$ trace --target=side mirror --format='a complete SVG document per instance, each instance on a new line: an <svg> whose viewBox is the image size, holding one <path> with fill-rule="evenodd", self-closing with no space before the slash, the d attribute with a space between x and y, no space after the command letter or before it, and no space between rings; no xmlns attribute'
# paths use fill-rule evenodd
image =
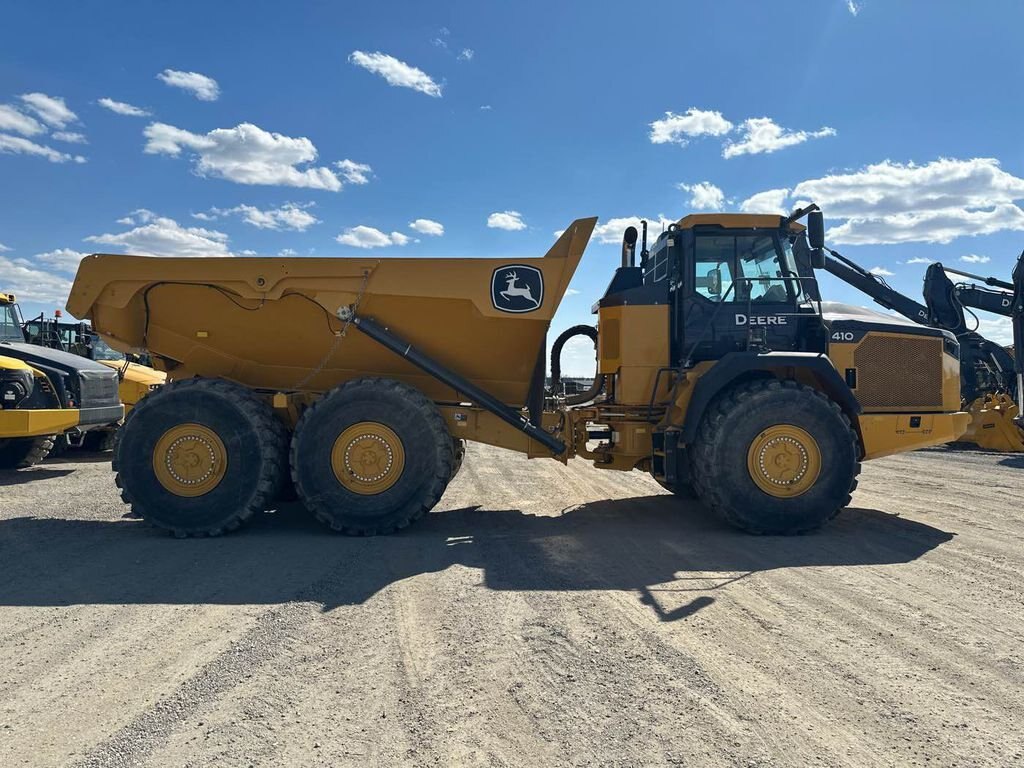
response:
<svg viewBox="0 0 1024 768"><path fill-rule="evenodd" d="M820 211L813 211L808 214L807 223L807 231L809 244L812 249L824 249L825 241L823 213Z"/></svg>
<svg viewBox="0 0 1024 768"><path fill-rule="evenodd" d="M820 248L815 248L810 251L810 257L811 267L817 270L826 268L826 260L825 249L818 247Z"/></svg>
<svg viewBox="0 0 1024 768"><path fill-rule="evenodd" d="M718 268L712 268L707 274L707 289L709 294L717 296L721 294L722 281L721 274L721 270Z"/></svg>

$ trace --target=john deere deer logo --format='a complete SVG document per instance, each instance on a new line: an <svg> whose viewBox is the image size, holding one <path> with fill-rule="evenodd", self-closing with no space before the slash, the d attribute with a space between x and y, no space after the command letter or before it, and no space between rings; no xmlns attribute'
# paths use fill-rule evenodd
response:
<svg viewBox="0 0 1024 768"><path fill-rule="evenodd" d="M538 268L524 265L509 265L495 270L492 277L492 301L495 307L503 312L518 313L530 312L539 308L543 301L543 274Z"/></svg>

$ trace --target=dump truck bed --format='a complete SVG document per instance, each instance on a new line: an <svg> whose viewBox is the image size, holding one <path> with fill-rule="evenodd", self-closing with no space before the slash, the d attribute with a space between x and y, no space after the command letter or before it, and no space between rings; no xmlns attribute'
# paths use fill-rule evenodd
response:
<svg viewBox="0 0 1024 768"><path fill-rule="evenodd" d="M127 352L148 351L172 379L195 376L223 377L260 390L322 392L342 382L364 376L383 376L407 381L436 401L458 401L459 394L346 325L337 312L350 307L399 333L404 339L509 404L524 405L551 321L592 233L597 218L575 220L542 259L450 258L167 258L98 254L83 258L66 308L76 317L90 319L94 330L114 348Z"/></svg>

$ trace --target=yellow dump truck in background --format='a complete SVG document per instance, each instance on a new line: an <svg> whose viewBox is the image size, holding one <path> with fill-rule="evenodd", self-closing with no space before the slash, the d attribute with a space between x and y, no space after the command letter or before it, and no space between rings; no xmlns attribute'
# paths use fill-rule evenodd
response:
<svg viewBox="0 0 1024 768"><path fill-rule="evenodd" d="M53 317L39 316L25 322L23 326L26 339L29 343L68 352L97 362L115 371L119 381L119 396L127 415L142 398L166 382L166 374L140 362L147 358L134 355L130 356L113 349L94 333L86 322L70 322L63 320L58 310ZM67 433L63 441L63 448L80 446L88 450L101 451L111 450L119 424L112 424L106 427L78 434ZM61 446L62 440L58 438L57 446Z"/></svg>
<svg viewBox="0 0 1024 768"><path fill-rule="evenodd" d="M75 430L87 433L120 422L124 412L118 396L118 378L116 372L102 365L59 350L46 349L25 343L19 311L14 294L0 293L0 469L19 469L38 463L48 455L57 436Z"/></svg>
<svg viewBox="0 0 1024 768"><path fill-rule="evenodd" d="M565 462L578 456L603 469L646 471L678 494L695 494L734 525L756 533L795 533L821 526L849 502L863 460L950 441L966 429L967 414L960 412L958 344L951 334L928 328L822 315L813 269L821 265L824 225L816 206L792 216L723 214L687 216L660 234L649 250L645 230L636 264L638 233L632 226L624 234L622 263L596 307L598 329L573 330L597 339L598 370L589 402L565 401L545 392L547 329L596 225L596 218L574 220L542 259L458 258L153 258L93 254L82 261L67 305L115 349L148 353L170 382L140 402L127 419L113 460L124 499L143 517L180 535L219 535L274 504L288 478L309 510L336 530L357 534L389 533L411 523L438 502L457 467L464 439Z"/></svg>

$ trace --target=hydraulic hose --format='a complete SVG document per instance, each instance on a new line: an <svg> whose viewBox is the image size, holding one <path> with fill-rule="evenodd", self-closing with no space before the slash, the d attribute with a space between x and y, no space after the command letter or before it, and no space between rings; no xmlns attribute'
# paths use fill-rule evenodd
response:
<svg viewBox="0 0 1024 768"><path fill-rule="evenodd" d="M577 325L568 329L558 336L552 346L551 353L551 393L557 395L561 379L561 362L560 358L563 347L571 339L578 336L585 336L591 339L597 351L598 332L595 327L587 325ZM603 390L605 382L605 376L597 372L595 360L595 373L592 386L586 391L575 395L567 396L564 401L569 405L577 405L593 400Z"/></svg>

